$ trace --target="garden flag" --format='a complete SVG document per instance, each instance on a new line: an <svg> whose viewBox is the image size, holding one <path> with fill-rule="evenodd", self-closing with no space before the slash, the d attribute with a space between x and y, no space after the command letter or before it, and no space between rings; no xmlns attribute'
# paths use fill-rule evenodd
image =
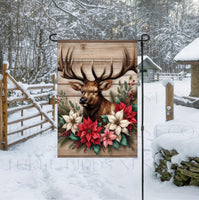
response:
<svg viewBox="0 0 199 200"><path fill-rule="evenodd" d="M65 40L60 40L58 43L58 157L137 157L137 41L132 40L112 41L105 41L101 40L97 41Z"/></svg>

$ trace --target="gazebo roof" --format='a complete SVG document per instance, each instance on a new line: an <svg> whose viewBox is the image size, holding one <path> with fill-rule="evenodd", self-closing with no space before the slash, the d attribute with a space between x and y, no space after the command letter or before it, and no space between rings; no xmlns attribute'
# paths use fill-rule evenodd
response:
<svg viewBox="0 0 199 200"><path fill-rule="evenodd" d="M143 57L143 61L146 60L150 62L153 66L159 70L162 70L162 68L155 63L149 56L145 55ZM137 66L138 64L138 67L141 63L141 56L138 56Z"/></svg>
<svg viewBox="0 0 199 200"><path fill-rule="evenodd" d="M196 39L188 45L181 50L174 58L174 60L181 64L190 64L199 63L199 38Z"/></svg>

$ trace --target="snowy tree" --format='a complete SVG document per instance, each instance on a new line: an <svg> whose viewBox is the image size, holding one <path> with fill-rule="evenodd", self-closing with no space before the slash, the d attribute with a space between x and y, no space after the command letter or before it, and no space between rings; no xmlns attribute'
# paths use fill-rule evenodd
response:
<svg viewBox="0 0 199 200"><path fill-rule="evenodd" d="M49 74L57 69L57 48L56 43L52 43L48 38L51 33L57 33L59 39L139 39L142 33L147 33L151 36L151 41L147 43L145 53L152 57L155 62L162 67L164 71L175 71L177 64L172 60L177 52L195 38L198 36L198 10L196 4L192 5L191 1L179 0L130 0L126 1L118 0L98 0L94 1L88 0L78 0L74 1L70 0L32 0L28 1L22 0L10 0L6 1L2 0L0 10L0 18L1 22L0 45L2 46L3 56L10 63L12 75L18 80L23 80L30 83L33 82L48 81Z"/></svg>

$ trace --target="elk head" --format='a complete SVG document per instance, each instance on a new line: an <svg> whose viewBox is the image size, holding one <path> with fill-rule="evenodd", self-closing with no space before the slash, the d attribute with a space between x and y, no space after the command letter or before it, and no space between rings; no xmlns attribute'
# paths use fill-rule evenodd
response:
<svg viewBox="0 0 199 200"><path fill-rule="evenodd" d="M131 63L130 62L129 56L127 51L124 47L123 52L124 56L121 70L117 74L113 75L113 61L111 61L110 66L110 71L107 76L106 74L105 76L106 71L104 67L102 74L98 77L94 69L94 62L92 61L91 67L93 78L94 76L94 81L89 81L83 69L82 63L80 67L81 74L82 76L77 75L72 68L73 61L72 60L72 56L73 50L67 49L67 51L66 55L64 60L63 61L62 52L62 48L61 50L58 65L58 70L63 71L63 77L69 79L74 79L79 81L81 82L69 82L70 86L75 90L77 91L81 91L82 95L80 99L80 104L85 108L83 109L87 109L87 113L90 113L90 115L95 112L99 112L98 115L104 115L110 113L110 108L112 103L105 99L102 94L102 91L107 90L111 87L112 83L112 80L116 79L124 75L128 70L132 70L136 72L137 74L137 70L134 57ZM108 113L105 113L99 110L106 109L104 108L99 108L103 106L107 107L106 112Z"/></svg>

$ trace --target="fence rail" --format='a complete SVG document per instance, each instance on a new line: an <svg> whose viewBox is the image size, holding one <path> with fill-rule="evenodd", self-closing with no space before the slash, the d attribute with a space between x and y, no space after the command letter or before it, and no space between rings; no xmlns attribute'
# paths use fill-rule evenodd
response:
<svg viewBox="0 0 199 200"><path fill-rule="evenodd" d="M175 79L183 80L182 79L184 78L184 74L182 73L157 73L157 79L158 81L166 78L170 78L174 80Z"/></svg>
<svg viewBox="0 0 199 200"><path fill-rule="evenodd" d="M56 128L54 123L55 117L55 75L52 75L52 84L38 84L30 85L18 83L9 73L7 70L7 66L5 63L3 66L3 80L0 80L0 132L1 130L0 139L0 149L7 150L11 146L29 139L48 130Z"/></svg>

